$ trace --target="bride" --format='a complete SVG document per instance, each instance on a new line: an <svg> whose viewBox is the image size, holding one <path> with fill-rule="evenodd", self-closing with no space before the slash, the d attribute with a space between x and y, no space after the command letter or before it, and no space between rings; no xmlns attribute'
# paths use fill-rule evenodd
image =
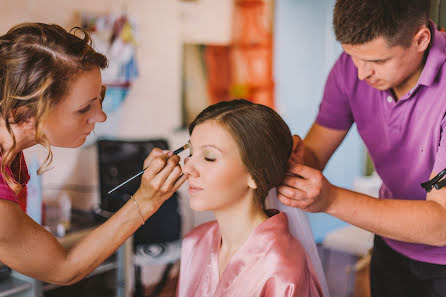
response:
<svg viewBox="0 0 446 297"><path fill-rule="evenodd" d="M265 200L270 189L279 185L284 175L293 145L292 137L288 127L278 114L268 107L243 100L235 100L217 103L203 110L189 127L191 155L185 160L183 172L188 177L190 202L191 208L197 211L211 211L215 213L216 221L206 223L195 228L183 239L180 274L177 297L204 296L238 296L251 297L264 296L324 296L310 259L299 241L289 233L287 215L277 210L265 208Z"/></svg>

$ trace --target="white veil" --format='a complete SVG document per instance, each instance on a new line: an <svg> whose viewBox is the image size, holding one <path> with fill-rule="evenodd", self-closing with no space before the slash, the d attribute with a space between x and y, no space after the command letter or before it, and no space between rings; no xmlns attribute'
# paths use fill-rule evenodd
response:
<svg viewBox="0 0 446 297"><path fill-rule="evenodd" d="M288 218L289 230L292 235L301 243L311 260L325 297L329 297L328 288L323 268L320 260L306 213L300 209L287 206L282 203L278 200L276 188L272 188L269 192L265 203L267 208L277 209L286 214Z"/></svg>

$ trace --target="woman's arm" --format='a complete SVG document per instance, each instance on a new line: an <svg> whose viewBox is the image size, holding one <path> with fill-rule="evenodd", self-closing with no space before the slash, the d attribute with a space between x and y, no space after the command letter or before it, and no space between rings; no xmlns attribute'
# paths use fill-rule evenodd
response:
<svg viewBox="0 0 446 297"><path fill-rule="evenodd" d="M0 260L16 271L47 282L66 285L74 283L80 280L92 271L125 242L142 224L142 218L136 205L130 200L114 215L106 222L93 231L70 250L66 250L51 234L26 215L15 202L0 200ZM181 169L178 164L179 160L178 156L169 157L156 148L149 156L144 163L144 167L150 165L143 175L141 185L134 197L140 208L145 220L153 214L161 205L167 199L184 183L186 177L181 175Z"/></svg>

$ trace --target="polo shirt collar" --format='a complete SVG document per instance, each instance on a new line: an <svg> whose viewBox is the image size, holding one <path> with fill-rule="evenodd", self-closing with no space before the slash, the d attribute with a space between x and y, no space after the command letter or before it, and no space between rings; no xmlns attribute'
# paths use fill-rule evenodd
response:
<svg viewBox="0 0 446 297"><path fill-rule="evenodd" d="M431 44L426 62L422 72L418 81L418 85L423 85L430 86L434 83L437 76L446 59L446 41L445 36L438 31L434 23L431 20L429 23L429 27L432 33L432 39Z"/></svg>

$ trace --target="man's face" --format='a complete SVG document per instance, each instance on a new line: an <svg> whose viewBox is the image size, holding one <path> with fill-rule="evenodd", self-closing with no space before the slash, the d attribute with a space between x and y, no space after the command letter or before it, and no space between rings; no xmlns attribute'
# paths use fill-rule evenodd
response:
<svg viewBox="0 0 446 297"><path fill-rule="evenodd" d="M379 37L367 43L358 45L344 44L342 45L345 52L350 55L354 63L358 70L358 78L365 81L374 88L381 90L393 89L396 91L399 89L412 88L414 87L419 75L418 71L422 65L424 52L420 52L415 41L407 48L397 45L391 47L384 38Z"/></svg>

